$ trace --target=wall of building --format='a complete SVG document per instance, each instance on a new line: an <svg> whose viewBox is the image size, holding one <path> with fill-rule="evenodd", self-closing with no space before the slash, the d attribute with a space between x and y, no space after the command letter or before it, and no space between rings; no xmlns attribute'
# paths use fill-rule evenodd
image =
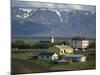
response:
<svg viewBox="0 0 100 75"><path fill-rule="evenodd" d="M82 48L85 48L89 45L89 41L87 40L83 40L82 43Z"/></svg>
<svg viewBox="0 0 100 75"><path fill-rule="evenodd" d="M44 56L46 55L42 56L38 56L38 59L41 60L56 60L60 57L56 54L55 54L51 56Z"/></svg>
<svg viewBox="0 0 100 75"><path fill-rule="evenodd" d="M80 62L86 62L86 57L84 56L80 58Z"/></svg>
<svg viewBox="0 0 100 75"><path fill-rule="evenodd" d="M89 45L89 41L87 40L73 40L72 43L72 47L75 48L85 48Z"/></svg>
<svg viewBox="0 0 100 75"><path fill-rule="evenodd" d="M60 55L69 54L73 53L73 49L71 48L64 49L60 49L56 47L52 47L48 49L48 52L52 52L56 53Z"/></svg>
<svg viewBox="0 0 100 75"><path fill-rule="evenodd" d="M50 56L38 56L38 59L41 60L52 60L52 57Z"/></svg>
<svg viewBox="0 0 100 75"><path fill-rule="evenodd" d="M74 57L66 57L68 56L64 57L64 59L69 61L76 62L86 62L86 57L85 56L77 57L72 56Z"/></svg>
<svg viewBox="0 0 100 75"><path fill-rule="evenodd" d="M56 54L55 54L52 56L52 60L56 60L60 57Z"/></svg>
<svg viewBox="0 0 100 75"><path fill-rule="evenodd" d="M73 40L72 43L73 48L82 48L82 41L77 40Z"/></svg>

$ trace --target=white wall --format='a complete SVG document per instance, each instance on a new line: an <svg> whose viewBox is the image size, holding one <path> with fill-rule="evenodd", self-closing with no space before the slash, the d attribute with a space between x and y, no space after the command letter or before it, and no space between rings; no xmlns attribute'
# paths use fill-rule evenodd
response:
<svg viewBox="0 0 100 75"><path fill-rule="evenodd" d="M89 45L89 41L87 40L81 40L83 41L77 40L73 40L72 43L73 48L85 48ZM75 42L76 42L76 43L75 44Z"/></svg>
<svg viewBox="0 0 100 75"><path fill-rule="evenodd" d="M74 40L73 39L72 44L73 48L82 48L82 41Z"/></svg>
<svg viewBox="0 0 100 75"><path fill-rule="evenodd" d="M84 56L80 58L80 62L86 62L86 57Z"/></svg>
<svg viewBox="0 0 100 75"><path fill-rule="evenodd" d="M87 40L83 40L82 43L82 48L85 48L89 45L89 41Z"/></svg>
<svg viewBox="0 0 100 75"><path fill-rule="evenodd" d="M54 60L58 59L59 56L56 54L55 53L52 57L52 60Z"/></svg>

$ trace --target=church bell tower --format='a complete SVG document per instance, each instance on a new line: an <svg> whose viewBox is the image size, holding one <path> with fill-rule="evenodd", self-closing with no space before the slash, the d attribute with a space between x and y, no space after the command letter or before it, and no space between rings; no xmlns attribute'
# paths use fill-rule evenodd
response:
<svg viewBox="0 0 100 75"><path fill-rule="evenodd" d="M50 42L53 43L54 43L54 38L52 34L52 32L51 30L50 37Z"/></svg>

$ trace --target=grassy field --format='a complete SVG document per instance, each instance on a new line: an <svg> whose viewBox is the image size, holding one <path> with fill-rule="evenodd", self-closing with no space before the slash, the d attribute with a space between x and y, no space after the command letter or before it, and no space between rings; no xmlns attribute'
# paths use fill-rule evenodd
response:
<svg viewBox="0 0 100 75"><path fill-rule="evenodd" d="M30 73L34 73L48 71L49 70L49 66L41 65L43 64L38 64L38 65L30 61L20 60L16 59L12 59L12 67L11 65L12 70L11 68L12 74L23 74L27 73L25 74Z"/></svg>
<svg viewBox="0 0 100 75"><path fill-rule="evenodd" d="M95 65L96 67L95 60L95 54L88 54L87 59L88 60L84 63L77 62L76 64L75 62L73 63L74 62L67 63L53 64L45 62L47 61L32 60L27 60L29 59L33 56L37 55L39 52L40 51L36 51L34 50L32 51L12 51L12 56L11 54L12 59L11 70L12 70L12 74L27 73L34 73L45 72L60 71L66 71L79 70L83 70L87 69L85 70L91 69L95 69L96 68Z"/></svg>
<svg viewBox="0 0 100 75"><path fill-rule="evenodd" d="M11 57L15 59L27 59L33 56L35 56L39 54L39 52L34 50L32 51L12 51L12 56Z"/></svg>

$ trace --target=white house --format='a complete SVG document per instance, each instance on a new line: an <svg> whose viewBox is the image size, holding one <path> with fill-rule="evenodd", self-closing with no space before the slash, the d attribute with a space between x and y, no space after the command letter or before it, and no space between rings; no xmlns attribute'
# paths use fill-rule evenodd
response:
<svg viewBox="0 0 100 75"><path fill-rule="evenodd" d="M41 53L38 55L38 59L41 60L46 60L53 61L58 59L59 58L58 54L54 53Z"/></svg>
<svg viewBox="0 0 100 75"><path fill-rule="evenodd" d="M84 50L89 44L89 40L85 39L87 38L81 37L75 37L71 39L73 40L72 41L71 44L74 49L80 49Z"/></svg>
<svg viewBox="0 0 100 75"><path fill-rule="evenodd" d="M64 60L75 62L86 62L86 56L82 55L73 54L71 55L64 55L63 59L64 57Z"/></svg>

